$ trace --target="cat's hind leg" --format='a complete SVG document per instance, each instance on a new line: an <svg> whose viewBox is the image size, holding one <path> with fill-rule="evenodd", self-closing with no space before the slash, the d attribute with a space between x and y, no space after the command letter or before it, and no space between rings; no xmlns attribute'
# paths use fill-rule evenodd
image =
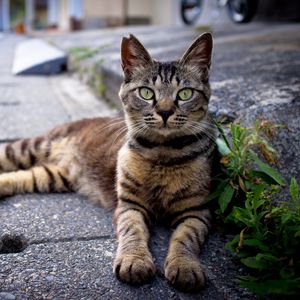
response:
<svg viewBox="0 0 300 300"><path fill-rule="evenodd" d="M51 143L45 136L42 136L30 139L25 139L10 143L0 145L0 174L19 170L25 170L30 168L35 165L39 162L43 161L48 156L50 151Z"/></svg>
<svg viewBox="0 0 300 300"><path fill-rule="evenodd" d="M73 183L66 168L59 167L53 164L46 164L44 165L36 166L27 170L20 170L18 171L0 174L0 198L17 194L32 193L38 193L61 192L68 192L73 190Z"/></svg>

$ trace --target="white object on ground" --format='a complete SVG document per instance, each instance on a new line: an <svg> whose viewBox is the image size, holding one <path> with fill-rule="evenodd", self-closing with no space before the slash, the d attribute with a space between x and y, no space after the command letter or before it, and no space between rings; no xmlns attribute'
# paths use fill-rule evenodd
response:
<svg viewBox="0 0 300 300"><path fill-rule="evenodd" d="M67 58L66 54L61 50L40 39L29 39L29 40L22 42L16 47L12 71L13 75L28 74L55 74L59 73L66 68Z"/></svg>

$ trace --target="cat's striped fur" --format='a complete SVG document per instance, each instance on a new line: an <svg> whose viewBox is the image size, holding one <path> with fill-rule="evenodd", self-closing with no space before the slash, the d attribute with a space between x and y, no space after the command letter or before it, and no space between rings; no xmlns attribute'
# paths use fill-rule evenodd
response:
<svg viewBox="0 0 300 300"><path fill-rule="evenodd" d="M211 178L211 159L214 149L214 129L207 115L207 110L210 93L208 79L212 46L211 34L204 34L194 42L179 61L162 63L153 60L145 49L135 37L124 38L122 44L122 65L124 72L124 81L120 90L120 96L124 108L125 118L101 118L81 121L57 127L44 136L19 141L0 146L0 198L20 193L76 191L109 208L115 208L115 224L118 237L118 248L114 264L114 272L119 279L127 283L140 284L146 282L155 275L154 261L148 248L150 226L157 219L164 219L174 230L172 235L165 265L165 277L178 288L184 290L193 290L201 288L205 282L205 274L198 260L198 255L210 228L210 212L202 206L209 191ZM144 86L153 93L152 99L146 100L141 96L141 90ZM187 102L178 97L179 92L186 89L192 95Z"/></svg>

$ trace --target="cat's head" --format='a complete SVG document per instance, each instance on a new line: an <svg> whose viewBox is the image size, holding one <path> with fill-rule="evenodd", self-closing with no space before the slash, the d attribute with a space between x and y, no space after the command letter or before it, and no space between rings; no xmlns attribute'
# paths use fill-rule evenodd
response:
<svg viewBox="0 0 300 300"><path fill-rule="evenodd" d="M122 66L124 73L124 81L121 87L119 95L122 101L128 126L134 132L151 132L165 136L174 133L189 133L194 132L198 125L205 117L207 113L210 95L209 76L209 72L211 61L212 47L213 43L211 34L205 33L195 40L179 60L170 62L159 62L151 58L149 54L142 44L132 35L128 38L123 38L121 48L121 54Z"/></svg>

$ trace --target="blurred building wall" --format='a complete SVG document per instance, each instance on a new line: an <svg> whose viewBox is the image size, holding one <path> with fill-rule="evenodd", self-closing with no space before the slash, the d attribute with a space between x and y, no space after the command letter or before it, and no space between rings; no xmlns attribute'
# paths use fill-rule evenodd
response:
<svg viewBox="0 0 300 300"><path fill-rule="evenodd" d="M10 5L9 0L0 0L0 30L3 31L8 31L10 28L10 15L9 17L10 11L9 13Z"/></svg>
<svg viewBox="0 0 300 300"><path fill-rule="evenodd" d="M180 23L179 18L179 14L180 0L96 0L83 0L84 10L84 28L102 27L116 25L133 24L150 24L168 26Z"/></svg>
<svg viewBox="0 0 300 300"><path fill-rule="evenodd" d="M46 21L45 28L57 28L60 30L65 31L83 28L83 29L98 28L109 26L117 26L129 24L149 24L170 26L178 23L178 9L180 0L47 0L46 9ZM38 0L24 0L24 4L26 13L24 18L24 22L27 32L33 30L37 14L35 5ZM9 12L10 2L13 0L0 0L0 30L8 30L13 29L11 23Z"/></svg>
<svg viewBox="0 0 300 300"><path fill-rule="evenodd" d="M152 15L154 11L153 8L153 2L155 1L143 0L128 0L128 10L129 16L147 16ZM163 2L165 1L161 1L159 2Z"/></svg>
<svg viewBox="0 0 300 300"><path fill-rule="evenodd" d="M172 24L174 20L173 11L173 7L176 1L172 0L167 0L161 1L157 0L153 0L153 10L153 24L158 25L163 25L167 26L168 25L172 25Z"/></svg>
<svg viewBox="0 0 300 300"><path fill-rule="evenodd" d="M83 24L84 28L93 28L104 27L108 25L109 20L116 25L122 25L124 21L124 7L123 0L83 0L83 15L84 13Z"/></svg>
<svg viewBox="0 0 300 300"><path fill-rule="evenodd" d="M107 17L105 16L121 17L123 12L122 8L123 8L122 2L124 1L120 0L97 0L99 1L91 0L84 0L84 14L85 18L96 17Z"/></svg>
<svg viewBox="0 0 300 300"><path fill-rule="evenodd" d="M64 31L70 29L69 9L69 0L60 0L59 3L59 18L58 25L59 29Z"/></svg>

